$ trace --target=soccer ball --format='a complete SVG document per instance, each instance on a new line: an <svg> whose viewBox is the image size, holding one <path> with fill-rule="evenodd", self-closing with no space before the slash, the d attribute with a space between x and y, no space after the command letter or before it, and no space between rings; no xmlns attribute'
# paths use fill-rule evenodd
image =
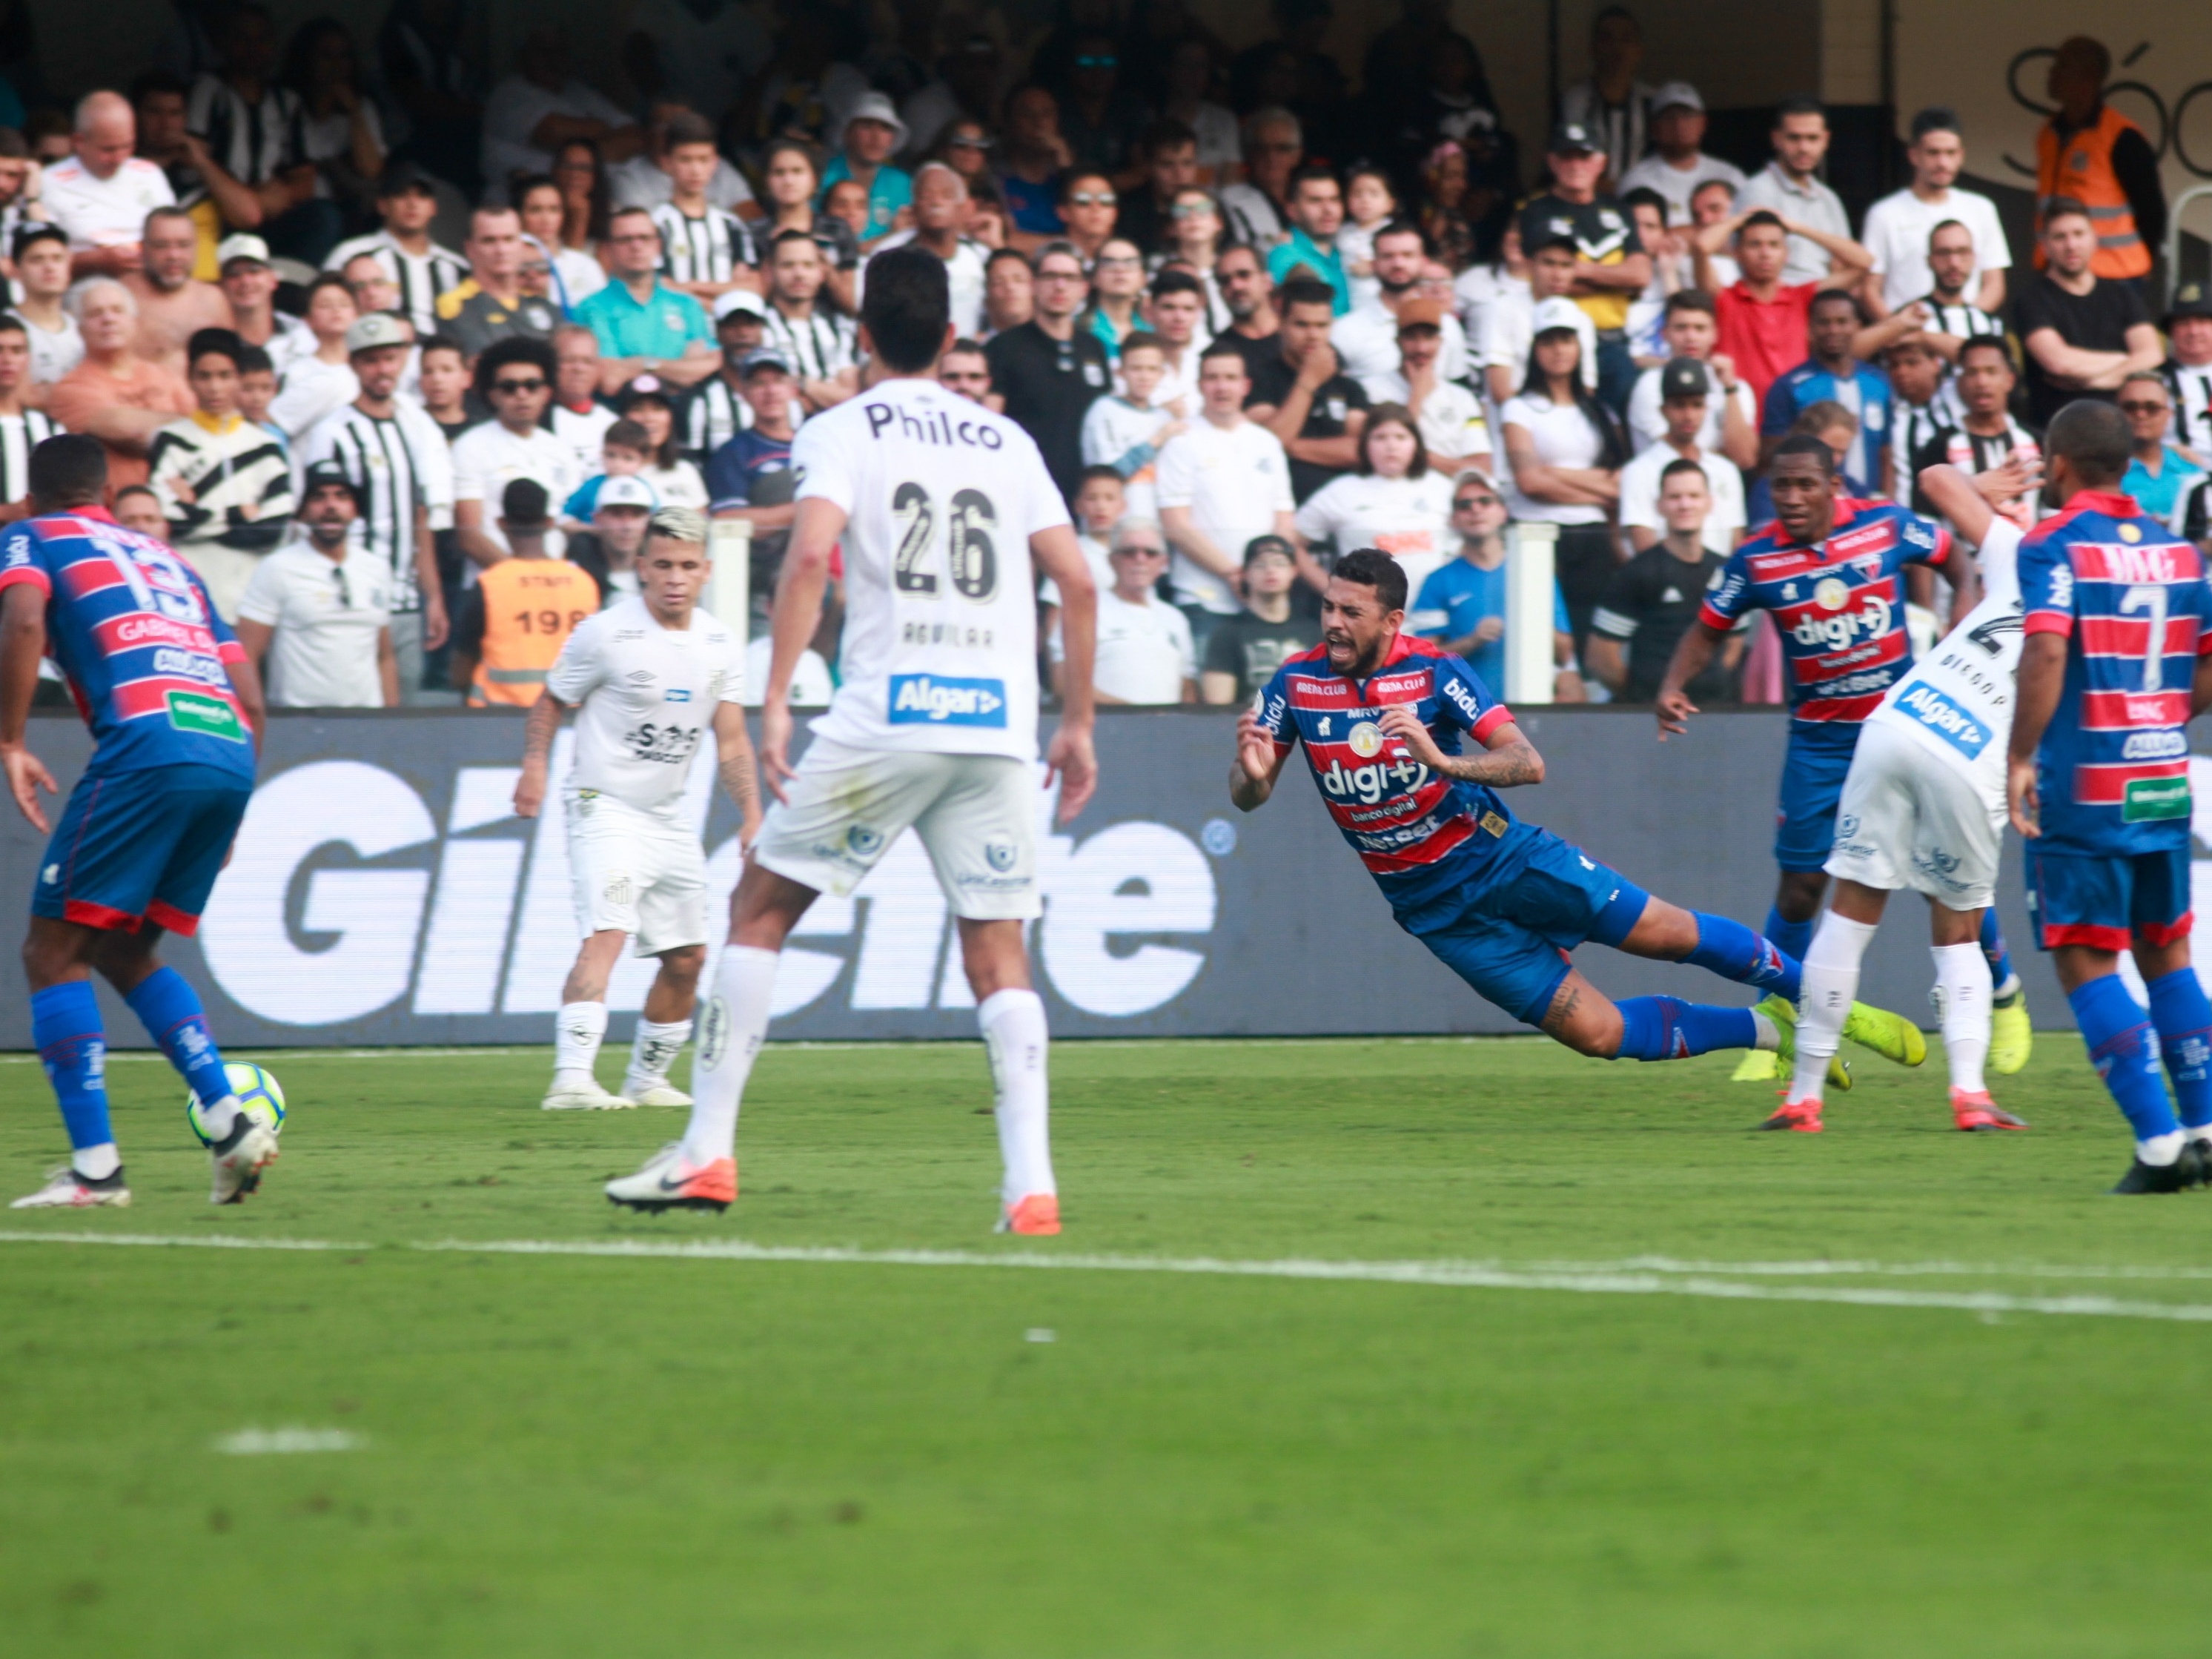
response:
<svg viewBox="0 0 2212 1659"><path fill-rule="evenodd" d="M259 1066L250 1063L231 1062L225 1064L227 1081L244 1112L280 1133L288 1114L283 1092L276 1078ZM205 1132L200 1103L196 1096L187 1092L186 1114L189 1127L203 1146L212 1146L213 1139Z"/></svg>

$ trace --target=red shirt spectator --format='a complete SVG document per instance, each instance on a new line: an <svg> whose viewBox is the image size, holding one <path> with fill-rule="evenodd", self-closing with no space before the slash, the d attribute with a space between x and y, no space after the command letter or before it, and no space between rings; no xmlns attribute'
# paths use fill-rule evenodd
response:
<svg viewBox="0 0 2212 1659"><path fill-rule="evenodd" d="M1715 297L1718 352L1732 360L1738 379L1751 387L1762 406L1769 385L1809 356L1808 324L1812 301L1822 289L1853 288L1872 264L1872 256L1860 245L1760 209L1751 209L1697 231L1692 243L1697 283ZM1815 283L1789 284L1783 282L1791 234L1802 235L1826 251L1832 259L1829 275ZM1723 287L1713 272L1712 260L1734 237L1740 280Z"/></svg>
<svg viewBox="0 0 2212 1659"><path fill-rule="evenodd" d="M1743 279L1714 295L1717 330L1716 351L1730 358L1740 380L1750 386L1763 408L1768 386L1808 356L1808 321L1813 297L1821 290L1822 284L1772 285L1765 298Z"/></svg>

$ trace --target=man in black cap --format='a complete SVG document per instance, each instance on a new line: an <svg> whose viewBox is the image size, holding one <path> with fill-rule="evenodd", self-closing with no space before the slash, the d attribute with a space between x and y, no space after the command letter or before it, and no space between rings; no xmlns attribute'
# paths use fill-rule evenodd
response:
<svg viewBox="0 0 2212 1659"><path fill-rule="evenodd" d="M1637 374L1626 329L1630 304L1649 284L1652 266L1628 213L1614 198L1598 194L1607 160L1589 127L1565 120L1553 128L1547 154L1552 188L1530 198L1522 210L1520 227L1524 249L1565 234L1577 243L1577 257L1571 296L1589 315L1598 337L1599 396L1618 414L1623 413Z"/></svg>
<svg viewBox="0 0 2212 1659"><path fill-rule="evenodd" d="M1662 504L1662 477L1676 460L1693 461L1706 476L1709 508L1701 524L1705 548L1723 558L1731 551L1747 521L1741 474L1729 459L1704 446L1711 401L1723 395L1708 362L1680 357L1667 362L1659 372L1662 435L1639 453L1620 473L1619 522L1638 552L1659 544L1668 531Z"/></svg>
<svg viewBox="0 0 2212 1659"><path fill-rule="evenodd" d="M2212 286L2194 281L2179 286L2162 324L2171 349L2164 371L2175 405L2173 435L2178 443L2212 465Z"/></svg>

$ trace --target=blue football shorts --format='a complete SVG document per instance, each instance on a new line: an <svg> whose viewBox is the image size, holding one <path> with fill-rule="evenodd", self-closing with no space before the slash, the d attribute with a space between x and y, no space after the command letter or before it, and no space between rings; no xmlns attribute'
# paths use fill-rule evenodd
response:
<svg viewBox="0 0 2212 1659"><path fill-rule="evenodd" d="M252 795L252 782L223 769L186 763L113 775L88 774L72 790L38 871L32 902L33 914L102 929L132 932L149 922L176 933L192 934Z"/></svg>
<svg viewBox="0 0 2212 1659"><path fill-rule="evenodd" d="M1857 723L1804 726L1793 720L1781 780L1773 857L1784 872L1822 870L1832 853L1836 816L1861 729Z"/></svg>
<svg viewBox="0 0 2212 1659"><path fill-rule="evenodd" d="M1476 876L1458 889L1398 916L1399 922L1486 1000L1529 1025L1540 1026L1571 965L1565 953L1589 939L1600 915L1626 884L1623 877L1547 830L1515 822Z"/></svg>
<svg viewBox="0 0 2212 1659"><path fill-rule="evenodd" d="M2188 936L2192 927L2191 853L2187 847L2133 855L2098 855L2043 851L2032 841L2027 849L2029 907L2035 921L2038 945L2045 951L2072 945L2119 952L2137 941L2159 947Z"/></svg>

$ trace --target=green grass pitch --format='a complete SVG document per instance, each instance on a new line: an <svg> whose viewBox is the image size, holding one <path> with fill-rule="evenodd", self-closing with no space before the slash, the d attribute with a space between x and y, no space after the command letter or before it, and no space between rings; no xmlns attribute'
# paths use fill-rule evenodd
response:
<svg viewBox="0 0 2212 1659"><path fill-rule="evenodd" d="M596 1190L677 1130L678 1114L542 1115L545 1054L264 1055L292 1100L283 1158L247 1206L215 1212L166 1066L120 1059L110 1079L137 1203L126 1212L0 1218L0 1648L9 1655L197 1656L1251 1656L2113 1659L2206 1652L2206 1522L2212 1505L2212 1195L2109 1200L2127 1139L2070 1034L2042 1033L2031 1071L1998 1089L2033 1133L1972 1138L1948 1130L1938 1055L1915 1074L1864 1055L1823 1137L1747 1134L1773 1096L1726 1081L1730 1060L1609 1067L1533 1041L1063 1045L1054 1052L1056 1149L1068 1229L1056 1241L990 1238L997 1160L976 1048L771 1048L759 1062L739 1135L745 1194L728 1217L617 1215ZM0 1064L0 1171L27 1192L61 1142L36 1066ZM506 1241L574 1246L709 1242L967 1256L924 1262L423 1249ZM1357 1278L990 1265L1109 1255L1153 1263L1473 1263L1432 1283ZM39 1241L85 1236L337 1243L335 1250L106 1247ZM220 1449L243 1431L294 1429L349 1449L245 1455Z"/></svg>

